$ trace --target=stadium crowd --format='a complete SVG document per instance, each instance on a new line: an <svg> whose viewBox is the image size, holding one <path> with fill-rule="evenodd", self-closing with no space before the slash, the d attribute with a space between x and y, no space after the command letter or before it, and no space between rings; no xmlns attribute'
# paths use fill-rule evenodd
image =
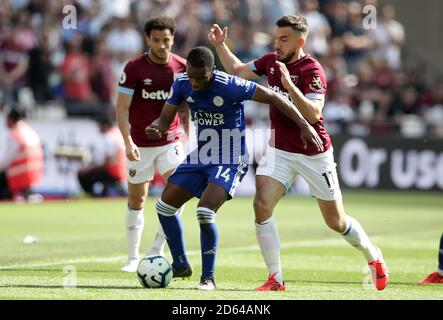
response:
<svg viewBox="0 0 443 320"><path fill-rule="evenodd" d="M48 104L59 106L68 117L84 116L95 117L113 112L115 108L116 85L126 62L145 50L143 24L150 15L167 14L177 19L174 51L184 57L195 45L208 45L207 34L212 23L230 27L229 42L234 53L245 62L260 56L272 48L275 21L284 14L301 14L307 18L310 29L305 51L318 58L328 75L328 93L324 113L328 129L332 134L344 132L362 135L371 133L392 134L398 133L410 136L443 136L443 81L426 82L422 73L416 68L405 67L401 56L405 35L404 27L396 18L393 6L378 6L376 0L351 1L347 0L191 0L187 1L175 0L2 0L0 6L0 110L15 106L30 98L34 109L41 109ZM366 5L376 5L378 17L376 29L364 28L362 8ZM76 30L63 27L69 11L62 12L65 5L74 5L77 13ZM267 109L262 112L251 111L247 115L251 125L268 125Z"/></svg>

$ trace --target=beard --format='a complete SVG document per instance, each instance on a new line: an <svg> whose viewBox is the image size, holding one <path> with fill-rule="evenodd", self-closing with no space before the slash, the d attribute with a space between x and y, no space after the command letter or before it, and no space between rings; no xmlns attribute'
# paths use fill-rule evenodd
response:
<svg viewBox="0 0 443 320"><path fill-rule="evenodd" d="M159 60L163 60L167 59L169 55L168 56L168 51L162 51L158 50L156 51L152 50L152 52L151 52L154 57Z"/></svg>
<svg viewBox="0 0 443 320"><path fill-rule="evenodd" d="M290 52L285 56L283 58L283 56L279 58L275 59L285 64L289 62L294 56L295 54L295 50L291 52Z"/></svg>

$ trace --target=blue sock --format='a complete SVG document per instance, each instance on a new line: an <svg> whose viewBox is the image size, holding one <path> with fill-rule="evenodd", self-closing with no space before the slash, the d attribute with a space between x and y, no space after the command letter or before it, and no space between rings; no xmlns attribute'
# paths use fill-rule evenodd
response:
<svg viewBox="0 0 443 320"><path fill-rule="evenodd" d="M202 266L202 276L205 278L214 278L216 256L218 244L218 231L217 226L215 222L215 212L207 208L199 207L197 210L197 215L200 225L200 240L201 244Z"/></svg>
<svg viewBox="0 0 443 320"><path fill-rule="evenodd" d="M179 269L186 268L189 264L186 253L184 239L183 226L179 215L175 214L178 209L171 206L165 203L159 198L156 205L157 213L164 232L165 233L167 242L170 249L173 260L172 266Z"/></svg>
<svg viewBox="0 0 443 320"><path fill-rule="evenodd" d="M441 271L443 271L443 235L442 233L440 240L439 252L439 256L438 260L439 262L438 269Z"/></svg>

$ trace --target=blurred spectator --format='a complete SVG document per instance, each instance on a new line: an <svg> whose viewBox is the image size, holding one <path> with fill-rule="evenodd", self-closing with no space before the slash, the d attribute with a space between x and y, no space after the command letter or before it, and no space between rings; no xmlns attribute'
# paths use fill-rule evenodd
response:
<svg viewBox="0 0 443 320"><path fill-rule="evenodd" d="M31 24L30 15L27 11L20 11L17 17L17 23L16 42L20 44L20 45L24 51L28 51L33 48L34 48L37 43L37 38L34 32Z"/></svg>
<svg viewBox="0 0 443 320"><path fill-rule="evenodd" d="M244 25L240 27L240 35L239 39L242 39L237 43L236 52L236 56L243 62L248 62L253 60L263 55L268 51L266 46L258 42L257 37L258 35L255 26L251 25Z"/></svg>
<svg viewBox="0 0 443 320"><path fill-rule="evenodd" d="M385 60L392 69L399 69L401 65L401 46L404 42L405 36L404 28L402 24L395 20L395 9L390 5L385 5L382 9L382 13L376 29L371 29L375 42L376 47L375 54L377 58Z"/></svg>
<svg viewBox="0 0 443 320"><path fill-rule="evenodd" d="M401 121L402 116L407 115L418 115L420 112L418 101L418 94L415 88L410 86L404 88L398 93L396 97L391 104L388 112L388 116L392 117L394 121L399 122Z"/></svg>
<svg viewBox="0 0 443 320"><path fill-rule="evenodd" d="M93 57L92 58L91 76L90 80L92 89L94 93L97 97L99 102L103 107L103 109L109 109L113 106L111 105L115 92L115 84L117 80L114 76L112 69L112 58L107 47L105 41L97 41L94 45Z"/></svg>
<svg viewBox="0 0 443 320"><path fill-rule="evenodd" d="M182 8L184 9L176 16L176 31L174 37L174 46L178 47L177 54L183 56L187 56L188 53L198 42L199 33L202 31L206 31L202 25L198 18L198 8L197 4L190 3L186 6Z"/></svg>
<svg viewBox="0 0 443 320"><path fill-rule="evenodd" d="M126 62L145 49L142 26L147 17L165 13L175 18L177 23L174 45L175 52L184 56L196 45L207 45L206 34L213 23L229 26L228 45L241 60L247 61L272 48L272 37L277 19L286 14L303 14L307 19L310 29L305 50L319 59L326 71L328 82L328 96L334 109L338 97L346 96L355 116L351 123L363 124L375 132L400 132L399 127L403 107L399 107L401 96L411 96L410 87L414 88L416 101L411 113L425 121L430 127L430 133L439 136L443 134L439 116L442 103L435 94L439 82L429 83L424 80L426 66L413 51L407 51L402 62L402 49L406 32L401 22L397 20L393 7L373 0L186 0L0 0L0 103L16 104L22 90L27 84L31 89L38 104L66 102L67 115L92 117L105 113L112 113L115 96L114 89ZM375 5L378 13L377 28L365 30L362 23L364 5ZM77 10L77 29L64 29L62 22L64 17L62 10L65 5L74 5ZM253 125L263 120L253 112L249 121ZM432 76L441 77L441 72L433 67ZM353 125L337 126L338 130L349 128ZM24 91L20 105L26 101Z"/></svg>
<svg viewBox="0 0 443 320"><path fill-rule="evenodd" d="M331 133L338 132L347 132L348 126L356 117L355 113L351 106L349 102L349 97L344 93L340 93L336 97L328 99L325 104L323 114L325 119L329 125L328 130L331 129ZM334 127L331 127L331 124L334 124Z"/></svg>
<svg viewBox="0 0 443 320"><path fill-rule="evenodd" d="M32 188L39 182L43 175L43 148L39 137L35 131L23 120L24 115L18 109L13 109L7 114L6 123L9 130L9 135L6 141L6 149L0 160L0 199L16 199L29 196Z"/></svg>
<svg viewBox="0 0 443 320"><path fill-rule="evenodd" d="M142 35L141 30L135 28L129 19L125 18L113 18L101 31L99 38L104 38L106 46L111 54L113 61L112 71L114 79L119 79L119 78L123 71L125 64L130 60L141 53L144 48L143 36Z"/></svg>
<svg viewBox="0 0 443 320"><path fill-rule="evenodd" d="M97 99L92 90L90 83L92 72L92 67L90 59L83 51L83 37L78 33L71 41L67 43L67 50L65 58L61 66L61 70L63 79L63 87L66 111L69 116L98 116L107 112L107 110L102 108L98 103Z"/></svg>
<svg viewBox="0 0 443 320"><path fill-rule="evenodd" d="M78 172L78 179L81 186L85 192L93 196L101 197L110 195L114 193L116 195L124 195L125 193L123 186L126 179L126 159L125 148L123 140L119 130L113 123L112 119L108 116L103 116L98 119L98 124L104 139L105 144L104 159L103 163L99 165L93 166L83 169Z"/></svg>
<svg viewBox="0 0 443 320"><path fill-rule="evenodd" d="M129 20L124 18L115 18L111 24L111 28L107 35L105 40L106 44L110 51L117 60L125 62L131 59L141 53L144 46L143 39L139 31L134 28Z"/></svg>
<svg viewBox="0 0 443 320"><path fill-rule="evenodd" d="M348 20L347 25L342 35L345 48L344 56L348 66L348 71L353 72L355 68L366 56L373 44L372 39L368 36L366 31L362 25L362 7L358 2L352 1L348 7Z"/></svg>
<svg viewBox="0 0 443 320"><path fill-rule="evenodd" d="M31 88L33 92L35 100L40 103L43 103L54 99L54 90L51 86L49 80L55 68L51 59L51 52L49 34L44 32L41 36L40 43L29 52L29 66L27 78L28 80L28 84Z"/></svg>
<svg viewBox="0 0 443 320"><path fill-rule="evenodd" d="M328 53L329 49L328 39L331 33L331 29L328 22L326 18L322 13L318 11L319 3L318 5L318 0L300 0L300 14L304 16L307 20L309 27L309 34L305 46L306 52L313 54L320 57L325 55Z"/></svg>
<svg viewBox="0 0 443 320"><path fill-rule="evenodd" d="M325 14L331 28L331 38L337 38L342 37L345 32L348 31L348 6L346 2L341 0L342 1L329 1L325 6Z"/></svg>
<svg viewBox="0 0 443 320"><path fill-rule="evenodd" d="M351 79L348 76L346 63L343 57L344 48L343 41L339 38L335 38L331 40L329 53L325 56L323 58L319 59L325 71L328 83L328 94L334 94L340 91L345 90L349 87L354 86L356 81L354 75L353 79L353 83L349 83Z"/></svg>
<svg viewBox="0 0 443 320"><path fill-rule="evenodd" d="M264 16L263 14L263 20L260 22L264 24L263 32L270 34L274 34L275 25L276 21L281 17L285 15L293 15L297 14L299 7L298 0L263 0L262 3Z"/></svg>
<svg viewBox="0 0 443 320"><path fill-rule="evenodd" d="M29 64L29 60L28 55L19 38L18 37L20 29L18 24L18 20L15 18L11 20L11 26L9 30L7 30L4 36L0 41L0 88L3 97L2 105L8 105L14 108L18 101L18 94L25 84L25 77Z"/></svg>

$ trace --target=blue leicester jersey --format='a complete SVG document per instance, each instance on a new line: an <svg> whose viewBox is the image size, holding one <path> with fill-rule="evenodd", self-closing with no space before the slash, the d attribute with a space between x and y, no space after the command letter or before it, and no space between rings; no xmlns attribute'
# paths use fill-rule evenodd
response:
<svg viewBox="0 0 443 320"><path fill-rule="evenodd" d="M206 89L202 91L193 91L186 73L182 74L174 81L169 98L166 102L169 104L178 106L185 101L188 105L191 111L192 118L197 128L198 149L192 152L190 161L193 161L192 157L198 157L198 163L202 163L206 164L213 163L239 163L239 156L243 159L246 154L244 109L243 101L251 99L255 92L257 85L253 82L219 71L214 71L210 86Z"/></svg>

